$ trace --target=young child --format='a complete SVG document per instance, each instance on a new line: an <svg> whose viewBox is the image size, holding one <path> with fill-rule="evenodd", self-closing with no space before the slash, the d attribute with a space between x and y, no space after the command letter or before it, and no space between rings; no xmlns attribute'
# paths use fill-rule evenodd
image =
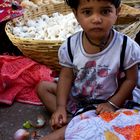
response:
<svg viewBox="0 0 140 140"><path fill-rule="evenodd" d="M114 111L119 108L123 106L125 102L131 95L131 93L135 86L137 81L137 63L140 62L140 49L138 44L128 37L126 39L123 34L116 31L112 27L115 23L117 19L120 9L120 0L66 0L66 3L71 7L76 18L83 30L73 35L67 40L63 43L59 50L58 54L60 63L62 67L57 85L54 81L54 83L50 83L46 81L41 82L38 86L38 95L48 110L53 113L51 119L51 125L54 131L40 140L63 140L66 126L68 122L69 114L78 114L79 110L78 109L82 107L86 107L86 110L92 109L91 107L87 108L88 104L93 102L96 103L96 114L99 114L103 112L109 112ZM123 68L125 71L126 78L120 86L118 84L118 74L120 71L120 59L122 48L126 46L125 55L123 64Z"/></svg>

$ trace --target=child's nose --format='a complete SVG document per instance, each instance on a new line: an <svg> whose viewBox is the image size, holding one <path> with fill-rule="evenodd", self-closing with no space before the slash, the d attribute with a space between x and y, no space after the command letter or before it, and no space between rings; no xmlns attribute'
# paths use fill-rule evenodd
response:
<svg viewBox="0 0 140 140"><path fill-rule="evenodd" d="M94 23L101 23L103 21L101 16L98 14L93 14L92 17L91 22Z"/></svg>

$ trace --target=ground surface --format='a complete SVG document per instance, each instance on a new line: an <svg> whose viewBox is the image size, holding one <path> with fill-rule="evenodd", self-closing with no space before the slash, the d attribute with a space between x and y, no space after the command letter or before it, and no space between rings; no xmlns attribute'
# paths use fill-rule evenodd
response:
<svg viewBox="0 0 140 140"><path fill-rule="evenodd" d="M37 131L39 135L44 135L48 134L51 130L49 126L48 119L49 121L50 115L43 106L38 106L34 105L24 104L16 102L11 106L3 105L0 104L0 140L14 140L13 136L16 131L21 128L23 128L23 123L28 120L30 120L36 122L37 117L40 113L41 114L45 117L46 121L46 125L43 127L38 129L34 128L26 129L30 132L34 130L36 130Z"/></svg>

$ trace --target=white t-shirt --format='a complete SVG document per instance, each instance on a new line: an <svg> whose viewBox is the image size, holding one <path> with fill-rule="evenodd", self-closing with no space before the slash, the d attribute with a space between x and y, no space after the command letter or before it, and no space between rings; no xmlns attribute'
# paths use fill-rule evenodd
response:
<svg viewBox="0 0 140 140"><path fill-rule="evenodd" d="M68 110L73 113L76 111L78 102L81 100L90 99L103 99L105 100L112 96L115 92L118 86L117 77L118 71L119 73L120 61L120 56L122 48L123 40L123 34L114 30L114 36L111 42L108 46L107 48L100 52L95 54L89 54L84 50L82 42L82 37L83 31L81 31L75 34L71 37L71 49L73 57L73 62L71 62L68 52L67 41L64 42L60 48L58 53L59 59L59 63L63 66L73 68L76 77L71 90L69 102L68 100ZM128 69L137 63L140 62L140 48L138 44L130 38L128 36L127 43L124 61L124 70Z"/></svg>

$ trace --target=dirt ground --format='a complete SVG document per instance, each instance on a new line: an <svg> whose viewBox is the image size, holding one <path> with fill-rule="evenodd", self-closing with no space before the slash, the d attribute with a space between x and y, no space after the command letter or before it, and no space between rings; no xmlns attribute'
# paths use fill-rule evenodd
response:
<svg viewBox="0 0 140 140"><path fill-rule="evenodd" d="M29 132L31 132L35 130L39 136L43 136L47 134L51 131L49 124L49 121L50 115L44 107L45 106L41 106L26 104L15 102L13 105L9 106L0 104L0 140L14 140L13 135L14 137L14 134L18 129L23 128L23 123L24 123L29 120L34 121L36 123L37 116L40 114L44 116L46 121L46 123L44 127L37 129L38 128L33 128L25 129Z"/></svg>

